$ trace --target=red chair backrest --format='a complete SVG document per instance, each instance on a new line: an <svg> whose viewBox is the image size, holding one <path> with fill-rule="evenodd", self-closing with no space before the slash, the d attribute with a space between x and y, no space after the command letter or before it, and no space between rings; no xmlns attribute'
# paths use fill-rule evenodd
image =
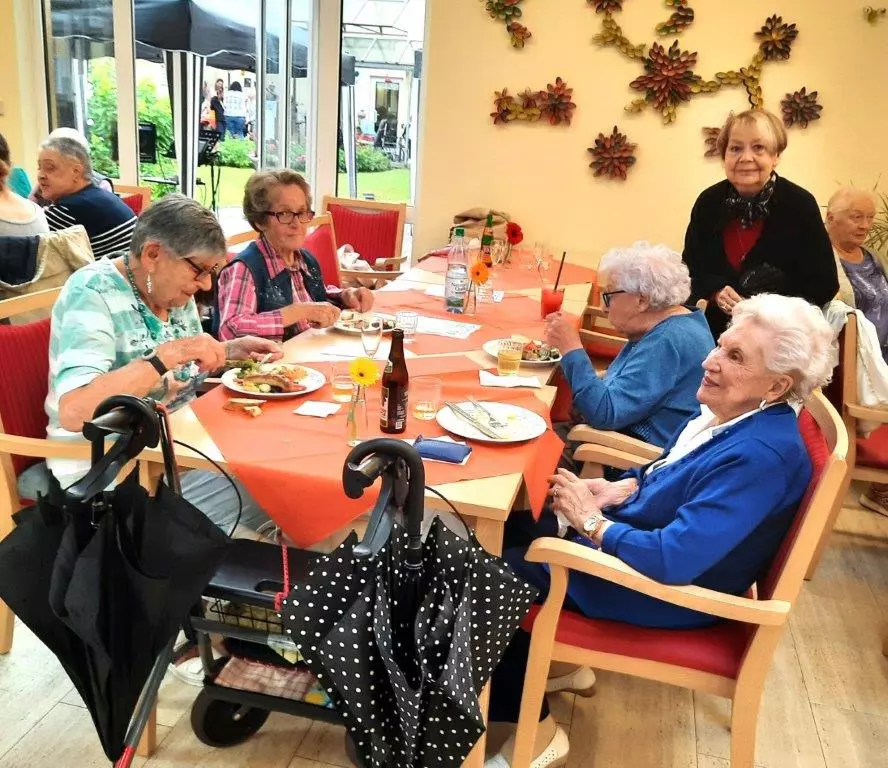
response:
<svg viewBox="0 0 888 768"><path fill-rule="evenodd" d="M304 248L310 252L318 261L321 269L322 276L326 285L341 287L336 246L333 237L333 228L327 223L319 226L307 235L304 241Z"/></svg>
<svg viewBox="0 0 888 768"><path fill-rule="evenodd" d="M136 216L140 215L144 206L144 201L143 196L138 194L128 195L121 195L121 200L133 211Z"/></svg>
<svg viewBox="0 0 888 768"><path fill-rule="evenodd" d="M400 255L395 252L399 219L399 211L384 211L349 208L343 205L329 204L328 211L333 218L337 241L341 244L350 244L371 267L380 258L392 258Z"/></svg>
<svg viewBox="0 0 888 768"><path fill-rule="evenodd" d="M798 418L799 429L812 465L812 473L809 483L801 501L792 524L785 537L767 572L759 583L759 599L770 599L772 595L810 508L810 503L822 476L830 451L822 431L807 409L803 409Z"/></svg>
<svg viewBox="0 0 888 768"><path fill-rule="evenodd" d="M0 359L3 363L0 367L0 418L6 433L23 437L46 438L48 418L44 410L44 402L48 393L50 317L22 325L0 325ZM39 462L39 458L12 456L12 462L16 476L30 466Z"/></svg>

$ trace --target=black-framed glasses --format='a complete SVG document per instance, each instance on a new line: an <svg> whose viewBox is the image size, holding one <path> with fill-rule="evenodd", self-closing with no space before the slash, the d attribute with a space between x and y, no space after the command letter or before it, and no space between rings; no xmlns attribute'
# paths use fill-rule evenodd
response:
<svg viewBox="0 0 888 768"><path fill-rule="evenodd" d="M201 280L206 276L217 277L221 268L221 264L215 264L210 267L205 267L197 263L188 257L184 257L183 260L188 263L195 273L195 280L197 281Z"/></svg>
<svg viewBox="0 0 888 768"><path fill-rule="evenodd" d="M301 223L306 224L312 221L315 215L313 210L308 209L298 212L287 210L277 212L273 211L267 211L266 215L276 218L281 224L286 225L292 224L293 221L298 218Z"/></svg>
<svg viewBox="0 0 888 768"><path fill-rule="evenodd" d="M623 290L614 290L616 291L602 292L601 297L603 303L606 308L609 308L612 295L627 293Z"/></svg>

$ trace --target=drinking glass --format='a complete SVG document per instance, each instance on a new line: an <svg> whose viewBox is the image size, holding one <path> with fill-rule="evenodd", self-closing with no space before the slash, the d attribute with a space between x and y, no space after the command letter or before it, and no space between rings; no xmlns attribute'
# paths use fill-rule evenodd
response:
<svg viewBox="0 0 888 768"><path fill-rule="evenodd" d="M361 325L361 339L364 350L368 357L373 359L377 353L382 339L382 319L377 315L370 315L365 317Z"/></svg>
<svg viewBox="0 0 888 768"><path fill-rule="evenodd" d="M555 289L554 287L543 287L541 293L541 319L545 319L549 314L557 312L561 309L564 298L564 288Z"/></svg>
<svg viewBox="0 0 888 768"><path fill-rule="evenodd" d="M545 278L551 266L551 253L548 246L545 242L537 241L534 246L534 257L540 274L541 280Z"/></svg>
<svg viewBox="0 0 888 768"><path fill-rule="evenodd" d="M396 327L402 329L404 333L404 344L412 343L415 337L418 323L418 313L411 311L398 311L395 320Z"/></svg>
<svg viewBox="0 0 888 768"><path fill-rule="evenodd" d="M333 402L346 403L350 403L352 398L354 383L349 372L349 362L342 361L331 363L331 376L332 398Z"/></svg>
<svg viewBox="0 0 888 768"><path fill-rule="evenodd" d="M442 385L442 380L431 377L420 377L410 380L410 398L412 402L412 415L417 419L426 421L435 419L440 404Z"/></svg>
<svg viewBox="0 0 888 768"><path fill-rule="evenodd" d="M523 347L523 342L510 339L505 339L500 341L497 350L497 372L501 376L517 375L519 373Z"/></svg>

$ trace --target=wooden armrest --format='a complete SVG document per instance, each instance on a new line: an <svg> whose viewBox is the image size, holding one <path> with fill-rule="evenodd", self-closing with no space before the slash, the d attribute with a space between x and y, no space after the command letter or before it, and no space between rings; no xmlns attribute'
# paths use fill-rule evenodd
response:
<svg viewBox="0 0 888 768"><path fill-rule="evenodd" d="M364 280L373 279L386 281L390 281L402 276L405 272L401 271L383 271L371 270L367 271L357 270L350 270L340 269L340 278L344 278Z"/></svg>
<svg viewBox="0 0 888 768"><path fill-rule="evenodd" d="M857 419L880 422L881 423L888 423L888 409L874 408L858 405L850 404L846 404L845 407L850 415Z"/></svg>
<svg viewBox="0 0 888 768"><path fill-rule="evenodd" d="M599 430L583 423L572 428L567 439L583 443L590 443L630 453L651 460L659 458L662 454L662 449L646 442L614 431Z"/></svg>
<svg viewBox="0 0 888 768"><path fill-rule="evenodd" d="M577 543L549 537L533 541L525 556L528 561L545 563L589 574L671 604L730 620L767 626L778 626L785 623L791 607L789 602L777 600L761 601L727 594L695 586L678 586L662 584L640 573L615 557Z"/></svg>
<svg viewBox="0 0 888 768"><path fill-rule="evenodd" d="M600 319L607 319L608 313L604 307L592 304L588 304L585 309L583 315L588 317Z"/></svg>
<svg viewBox="0 0 888 768"><path fill-rule="evenodd" d="M91 446L87 441L60 440L22 437L3 433L0 437L0 454L11 454L29 457L60 459L91 459Z"/></svg>
<svg viewBox="0 0 888 768"><path fill-rule="evenodd" d="M398 257L378 258L372 266L376 269L380 267L397 266L402 264L407 260L408 256L405 255Z"/></svg>
<svg viewBox="0 0 888 768"><path fill-rule="evenodd" d="M626 344L627 340L623 337L602 332L603 331L593 331L585 329L580 329L579 334L582 342L586 343L593 342L601 342L614 345L622 348Z"/></svg>
<svg viewBox="0 0 888 768"><path fill-rule="evenodd" d="M628 452L608 447L591 444L583 444L573 452L573 458L578 462L599 464L624 470L633 469L648 463L647 459Z"/></svg>

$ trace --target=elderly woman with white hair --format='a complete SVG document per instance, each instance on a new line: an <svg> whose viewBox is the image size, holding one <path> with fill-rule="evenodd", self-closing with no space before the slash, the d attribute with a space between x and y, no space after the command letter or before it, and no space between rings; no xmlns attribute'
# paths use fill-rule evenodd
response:
<svg viewBox="0 0 888 768"><path fill-rule="evenodd" d="M78 140L65 137L50 137L41 144L38 160L37 182L41 196L51 202L44 210L51 231L60 230L79 224L84 226L89 237L94 256L100 258L128 248L136 225L136 215L119 197L95 185L92 178L92 167L89 152Z"/></svg>
<svg viewBox="0 0 888 768"><path fill-rule="evenodd" d="M767 568L788 531L812 475L812 466L797 424L796 408L831 376L836 354L833 332L818 309L801 299L762 294L735 305L731 324L703 364L704 376L697 393L702 413L676 432L661 458L630 473L621 481L582 480L561 468L552 480L553 509L571 521L568 538L582 545L601 549L652 579L668 584L695 585L733 595L743 595ZM674 629L703 627L719 622L714 616L675 606L576 571L569 580L565 607L592 617L643 626ZM517 723L530 635L519 630L493 676L490 719ZM568 751L568 739L543 707L534 766L563 765ZM591 669L550 669L549 692L566 690L589 695L595 677ZM546 567L524 560L525 547L505 551L504 557L517 573L545 593L550 582ZM510 743L487 764L490 768L508 768Z"/></svg>
<svg viewBox="0 0 888 768"><path fill-rule="evenodd" d="M586 424L599 429L616 430L659 446L664 446L676 428L699 410L695 395L701 379L700 364L715 345L702 311L683 306L690 293L689 273L679 255L665 246L639 242L630 247L613 249L602 258L598 269L604 289L602 296L611 324L629 340L601 379L596 373L576 330L560 312L547 317L546 341L563 352L562 370L571 390L574 406Z"/></svg>

